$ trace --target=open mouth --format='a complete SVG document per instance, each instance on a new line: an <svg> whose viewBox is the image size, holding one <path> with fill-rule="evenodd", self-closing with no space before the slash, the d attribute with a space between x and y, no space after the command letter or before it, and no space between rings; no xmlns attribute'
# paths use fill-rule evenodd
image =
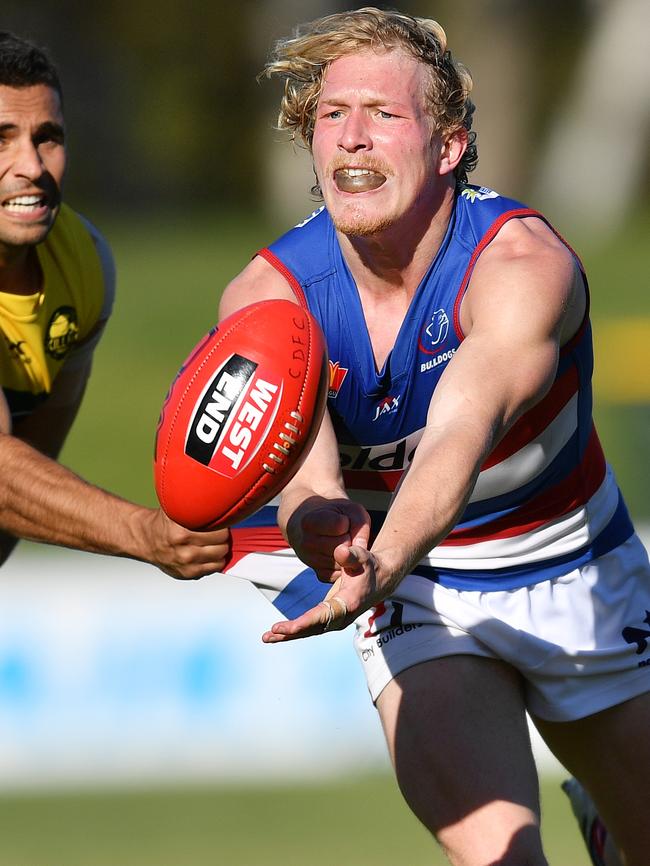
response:
<svg viewBox="0 0 650 866"><path fill-rule="evenodd" d="M345 167L335 171L334 176L335 182L338 189L344 192L353 193L357 193L375 190L384 184L386 180L386 176L376 171L366 168L359 168Z"/></svg>

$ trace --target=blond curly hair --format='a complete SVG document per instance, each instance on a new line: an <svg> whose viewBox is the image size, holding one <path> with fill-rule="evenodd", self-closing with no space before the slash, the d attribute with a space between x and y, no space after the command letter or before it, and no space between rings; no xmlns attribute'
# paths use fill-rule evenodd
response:
<svg viewBox="0 0 650 866"><path fill-rule="evenodd" d="M476 167L478 156L475 142L476 134L471 130L474 105L469 97L472 87L472 78L468 70L453 58L447 47L447 39L444 29L436 21L371 7L329 15L297 27L292 37L276 42L270 61L260 75L269 78L277 77L284 81L284 90L278 118L278 128L289 132L294 140L299 138L311 149L317 105L326 68L334 60L362 49L387 50L401 48L428 66L431 73L427 95L435 133L447 137L463 127L468 131L468 147L456 170L456 177L459 182L466 182L468 173Z"/></svg>

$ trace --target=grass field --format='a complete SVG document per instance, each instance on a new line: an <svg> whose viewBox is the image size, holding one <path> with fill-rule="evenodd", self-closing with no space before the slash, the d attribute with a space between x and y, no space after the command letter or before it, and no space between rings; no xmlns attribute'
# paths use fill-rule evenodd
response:
<svg viewBox="0 0 650 866"><path fill-rule="evenodd" d="M380 776L345 784L323 784L297 787L229 788L84 793L41 796L0 797L0 866L189 866L358 866L440 866L447 862L425 830L407 810L391 778ZM547 780L542 789L544 836L549 862L555 866L588 866L588 858L568 805L556 781Z"/></svg>

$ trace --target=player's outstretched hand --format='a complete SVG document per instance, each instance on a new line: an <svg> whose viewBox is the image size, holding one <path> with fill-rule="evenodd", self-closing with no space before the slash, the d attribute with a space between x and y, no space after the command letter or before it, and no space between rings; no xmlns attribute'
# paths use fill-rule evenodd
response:
<svg viewBox="0 0 650 866"><path fill-rule="evenodd" d="M334 553L339 546L358 546L364 548L368 547L370 532L370 517L363 506L346 498L336 499L327 499L317 496L312 496L303 502L290 517L286 529L288 541L300 559L315 571L318 579L324 582L333 583L341 576L340 566L335 562Z"/></svg>
<svg viewBox="0 0 650 866"><path fill-rule="evenodd" d="M155 565L168 575L180 579L197 579L223 569L230 545L230 533L228 529L223 529L208 531L191 531L176 523L166 516L160 508L150 512L148 516L146 532L150 554L142 558Z"/></svg>
<svg viewBox="0 0 650 866"><path fill-rule="evenodd" d="M325 600L295 619L276 623L261 637L264 643L277 643L322 634L327 631L340 630L352 623L356 617L378 603L392 591L392 584L381 576L381 566L376 556L366 548L356 545L341 545L333 552L340 575L326 596Z"/></svg>

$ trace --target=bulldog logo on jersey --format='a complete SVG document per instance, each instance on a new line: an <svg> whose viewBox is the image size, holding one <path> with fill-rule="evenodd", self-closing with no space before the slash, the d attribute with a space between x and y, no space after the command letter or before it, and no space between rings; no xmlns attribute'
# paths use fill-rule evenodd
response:
<svg viewBox="0 0 650 866"><path fill-rule="evenodd" d="M74 307L62 306L55 310L50 319L44 339L44 345L46 353L57 360L62 360L72 348L79 339L79 331L77 313Z"/></svg>
<svg viewBox="0 0 650 866"><path fill-rule="evenodd" d="M438 309L432 315L431 320L421 334L419 348L427 354L433 354L438 352L444 343L447 337L449 328L449 317L444 309Z"/></svg>
<svg viewBox="0 0 650 866"><path fill-rule="evenodd" d="M441 364L446 364L453 356L456 351L455 347L450 349L445 346L449 332L449 317L445 309L441 308L433 312L429 321L419 334L418 347L421 352L432 357L420 364L420 372L424 373L437 367Z"/></svg>

